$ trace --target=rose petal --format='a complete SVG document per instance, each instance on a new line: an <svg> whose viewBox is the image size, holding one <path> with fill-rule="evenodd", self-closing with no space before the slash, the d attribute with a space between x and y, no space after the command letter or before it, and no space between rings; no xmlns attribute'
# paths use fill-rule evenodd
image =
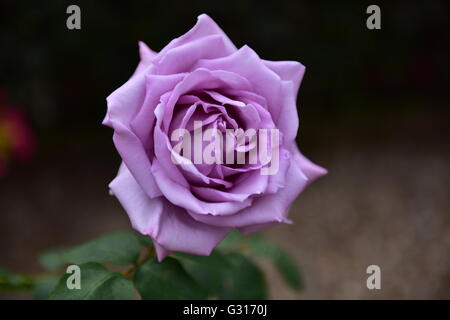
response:
<svg viewBox="0 0 450 320"><path fill-rule="evenodd" d="M154 228L158 226L159 217L163 211L162 204L160 198L150 198L147 195L131 174L124 164L122 164L118 174L114 180L109 185L112 194L117 197L117 198L129 216L133 228L143 234L150 234Z"/></svg>
<svg viewBox="0 0 450 320"><path fill-rule="evenodd" d="M215 100L223 105L227 104L239 107L245 107L246 104L240 101L235 100L231 99L228 97L223 95L218 92L209 90L205 90L205 94L206 93L212 97Z"/></svg>
<svg viewBox="0 0 450 320"><path fill-rule="evenodd" d="M138 46L139 44L140 62L134 74L134 75L141 72L147 68L151 63L154 58L157 54L157 53L150 49L144 42L140 41L139 40Z"/></svg>
<svg viewBox="0 0 450 320"><path fill-rule="evenodd" d="M280 223L278 222L270 222L268 223L258 224L240 228L237 229L242 233L246 235L253 233L258 232L269 227L275 226L276 225ZM284 223L290 224L291 222L287 220Z"/></svg>
<svg viewBox="0 0 450 320"><path fill-rule="evenodd" d="M153 72L156 74L170 74L190 71L197 60L202 59L208 59L224 57L232 52L228 51L223 37L219 35L210 35L181 45L166 51L157 56L153 61L155 67Z"/></svg>
<svg viewBox="0 0 450 320"><path fill-rule="evenodd" d="M164 119L163 123L165 128L168 128L173 115L174 108L179 98L183 95L196 89L201 89L203 90L221 88L232 89L241 88L247 90L251 88L251 85L247 79L235 73L222 70L211 71L203 68L199 68L186 76L183 80L178 83L172 92L166 104L164 112Z"/></svg>
<svg viewBox="0 0 450 320"><path fill-rule="evenodd" d="M107 117L103 122L103 124L114 128L114 123L119 122L127 126L133 118L139 111L142 106L146 93L145 82L145 74L142 72L130 78L127 82L117 89L107 97Z"/></svg>
<svg viewBox="0 0 450 320"><path fill-rule="evenodd" d="M231 228L225 228L206 225L198 222L191 218L184 209L173 205L166 200L162 200L164 209L160 217L158 232L151 235L159 245L166 250L183 252L200 255L209 255L214 247L228 234Z"/></svg>
<svg viewBox="0 0 450 320"><path fill-rule="evenodd" d="M294 85L295 91L295 95L296 95L305 72L305 67L300 63L296 61L273 61L263 60L264 64L273 71L278 74L281 79L287 81L292 81Z"/></svg>
<svg viewBox="0 0 450 320"><path fill-rule="evenodd" d="M124 162L150 197L155 197L161 194L158 188L154 182L150 167L150 162L141 141L130 128L130 122L136 113L138 113L143 103L145 96L145 77L143 73L139 73L126 82L126 83L111 94L107 99L108 107L107 116L102 124L110 126L114 129L113 141Z"/></svg>
<svg viewBox="0 0 450 320"><path fill-rule="evenodd" d="M297 111L295 90L293 82L283 81L281 85L282 95L283 98L278 118L273 118L276 126L283 134L284 144L289 145L294 142L298 131L299 123L298 111Z"/></svg>
<svg viewBox="0 0 450 320"><path fill-rule="evenodd" d="M212 178L206 176L199 171L190 159L185 158L173 151L171 143L168 136L161 129L162 115L164 112L164 105L162 102L155 110L157 121L154 132L154 140L160 142L155 145L155 155L159 162L165 164L163 169L167 176L167 178L179 184L185 188L189 188L190 182L203 183L207 184L212 183L215 185L222 185L229 188L232 184L222 179ZM172 157L176 158L180 164L174 164ZM184 170L186 174L184 176L180 169ZM190 178L188 182L188 177Z"/></svg>
<svg viewBox="0 0 450 320"><path fill-rule="evenodd" d="M219 202L224 201L244 201L250 197L250 196L263 194L266 189L268 184L269 176L264 176L260 174L259 170L255 170L240 176L235 183L235 186L224 191L217 190L212 188L191 186L191 189L205 201L215 201Z"/></svg>
<svg viewBox="0 0 450 320"><path fill-rule="evenodd" d="M255 92L261 95L267 100L270 113L272 114L273 119L277 119L279 115L282 95L281 88L281 79L277 74L264 65L256 53L249 46L243 46L242 48L227 57L215 59L205 59L199 60L194 67L203 68L210 70L224 70L236 73L249 80L249 81L253 86ZM237 89L247 90L243 88L239 88Z"/></svg>
<svg viewBox="0 0 450 320"><path fill-rule="evenodd" d="M173 40L165 47L161 51L158 55L155 60L157 61L161 57L169 50L182 45L198 39L212 35L219 35L223 38L226 48L228 52L233 52L237 50L233 43L231 41L221 29L209 16L205 14L200 14L198 18L196 25L185 34Z"/></svg>
<svg viewBox="0 0 450 320"><path fill-rule="evenodd" d="M171 204L166 200L161 197L150 199L140 187L126 167L122 167L120 174L111 182L110 187L113 193L119 200L127 212L134 228L143 234L147 234L154 239L158 257L160 261L172 251L178 251L201 255L209 255L211 251L226 235L229 231L229 228L209 226L198 222L193 219L182 209Z"/></svg>
<svg viewBox="0 0 450 320"><path fill-rule="evenodd" d="M298 146L294 143L291 148L291 152L296 162L300 167L302 171L308 179L307 185L311 184L314 181L318 178L328 173L326 169L319 166L315 164L308 159L299 151Z"/></svg>
<svg viewBox="0 0 450 320"><path fill-rule="evenodd" d="M159 244L155 241L153 241L153 245L154 245L157 256L157 258L159 262L163 261L165 257L166 257L172 253L172 251L166 249L161 245Z"/></svg>
<svg viewBox="0 0 450 320"><path fill-rule="evenodd" d="M135 117L131 121L130 126L132 130L140 139L150 159L153 157L153 149L154 143L152 134L155 121L155 116L154 112L160 100L161 95L174 88L176 84L182 80L185 76L185 74L176 74L167 76L157 75L145 75L145 82L146 92L145 97L139 110Z"/></svg>
<svg viewBox="0 0 450 320"><path fill-rule="evenodd" d="M291 204L302 190L307 186L308 179L302 171L298 162L292 159L286 177L286 184L284 188L279 189L277 193L273 194L266 194L259 198L254 200L252 206L243 210L237 214L226 216L220 216L200 215L190 212L191 216L195 219L204 223L211 225L227 227L238 227L240 228L255 225L271 223L288 223L286 216L289 208Z"/></svg>
<svg viewBox="0 0 450 320"><path fill-rule="evenodd" d="M251 205L251 199L247 199L242 202L216 202L214 203L202 201L195 197L188 188L173 181L168 177L167 172L163 168L167 168L167 165L163 166L160 165L158 160L155 160L152 166L152 172L158 185L158 186L166 198L172 203L177 206L183 207L187 210L194 212L201 215L231 215Z"/></svg>

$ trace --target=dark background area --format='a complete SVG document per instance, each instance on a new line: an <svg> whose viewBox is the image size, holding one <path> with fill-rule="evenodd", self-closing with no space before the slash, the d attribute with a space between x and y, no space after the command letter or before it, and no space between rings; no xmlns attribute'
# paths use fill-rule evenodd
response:
<svg viewBox="0 0 450 320"><path fill-rule="evenodd" d="M331 2L280 0L276 1L50 1L1 1L0 6L0 85L9 101L25 110L37 141L36 153L28 163L11 162L7 175L0 179L0 265L24 272L41 272L36 257L39 252L50 247L76 244L104 232L130 228L126 214L115 199L108 196L107 184L114 177L120 161L112 143L112 130L100 125L107 108L105 98L130 77L139 61L137 43L140 39L156 51L191 28L199 14L206 13L216 21L238 47L247 44L266 60L299 60L307 69L299 94L300 129L297 141L304 154L329 170L329 175L314 184L298 198L291 211L294 226L276 227L264 232L266 236L294 254L303 272L306 288L298 295L283 287L270 266L266 266L272 298L450 298L450 168L449 53L450 7L447 1ZM378 264L382 271L382 289L376 292L366 289L366 266ZM66 7L75 3L81 7L81 30L66 29ZM381 30L368 30L366 9L371 3L381 6Z"/></svg>

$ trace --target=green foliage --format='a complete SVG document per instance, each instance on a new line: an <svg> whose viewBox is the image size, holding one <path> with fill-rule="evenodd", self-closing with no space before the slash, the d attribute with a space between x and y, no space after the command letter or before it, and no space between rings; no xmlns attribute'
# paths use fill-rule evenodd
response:
<svg viewBox="0 0 450 320"><path fill-rule="evenodd" d="M224 283L229 273L230 267L228 262L225 256L217 250L214 250L210 256L198 256L189 254L179 253L174 254L174 257L179 260L184 268L199 284L205 288L209 297L219 297L219 295L224 289Z"/></svg>
<svg viewBox="0 0 450 320"><path fill-rule="evenodd" d="M36 280L35 284L33 288L33 297L32 295L33 300L46 300L49 298L50 294L54 289L58 283L58 278L54 277L47 277L40 279Z"/></svg>
<svg viewBox="0 0 450 320"><path fill-rule="evenodd" d="M228 271L230 276L224 284L224 290L220 297L223 299L267 299L266 287L261 270L249 259L243 255L238 253L231 253L227 256L231 269Z"/></svg>
<svg viewBox="0 0 450 320"><path fill-rule="evenodd" d="M214 251L209 257L184 254L176 254L175 257L179 259L181 263L191 276L206 289L210 298L229 299L266 299L266 285L262 274L259 268L250 260L243 255L238 253L227 253L223 254L218 251Z"/></svg>
<svg viewBox="0 0 450 320"><path fill-rule="evenodd" d="M134 282L138 291L143 299L205 299L207 296L206 291L187 273L176 259L168 257L160 263L154 258L139 266L134 277Z"/></svg>
<svg viewBox="0 0 450 320"><path fill-rule="evenodd" d="M288 253L281 249L266 241L259 235L256 235L250 238L250 244L252 251L259 255L272 261L281 275L285 281L292 289L296 290L300 290L302 286L300 275L298 271L298 267L292 258Z"/></svg>
<svg viewBox="0 0 450 320"><path fill-rule="evenodd" d="M238 250L240 246L242 246L243 240L244 242L244 237L236 230L232 230L227 236L217 247L217 249L223 250L225 251Z"/></svg>
<svg viewBox="0 0 450 320"><path fill-rule="evenodd" d="M56 274L65 265L79 265L80 289L75 288L69 289L68 284L74 284L75 275L77 271L69 270L58 277L54 275L34 277L12 273L0 268L0 289L33 290L33 299L41 300L46 299L86 299L90 300L115 299L131 299L139 296L144 299L267 299L267 288L263 273L251 259L256 256L262 257L272 261L288 285L295 290L302 288L298 269L293 260L286 252L266 241L259 236L244 237L235 230L208 256L200 256L182 253L175 253L161 262L157 261L151 239L147 236L124 232L119 232L103 236L72 248L48 251L40 256L40 263L48 270ZM127 266L124 272L118 272L107 268L102 264ZM139 259L142 248L148 252Z"/></svg>
<svg viewBox="0 0 450 320"><path fill-rule="evenodd" d="M283 279L290 288L299 291L302 287L302 283L298 267L293 259L287 252L265 240L258 234L253 235L249 237L244 237L236 231L232 231L229 236L217 247L224 251L230 251L243 250L251 255L255 255L271 261L273 263Z"/></svg>
<svg viewBox="0 0 450 320"><path fill-rule="evenodd" d="M65 274L59 281L55 288L50 295L50 300L129 300L133 298L134 290L133 283L118 272L114 272L97 263L90 262L80 265L81 277L81 289L68 289L67 282L71 274Z"/></svg>
<svg viewBox="0 0 450 320"><path fill-rule="evenodd" d="M47 270L51 272L54 272L58 270L61 266L65 264L65 262L63 258L63 254L65 250L61 249L54 249L56 250L51 250L43 252L39 257L39 261L42 266Z"/></svg>
<svg viewBox="0 0 450 320"><path fill-rule="evenodd" d="M0 289L5 290L24 290L32 288L33 284L33 280L30 276L14 273L2 268L0 268Z"/></svg>
<svg viewBox="0 0 450 320"><path fill-rule="evenodd" d="M81 264L89 262L108 263L118 265L126 265L135 263L139 257L140 251L140 243L145 240L141 237L139 237L135 234L126 232L118 232L100 237L73 248L62 250L57 250L46 252L40 257L41 264L50 271L54 271L66 263L77 264Z"/></svg>
<svg viewBox="0 0 450 320"><path fill-rule="evenodd" d="M149 237L151 236L139 234L133 233L133 235L137 238L141 245L142 245L148 248L151 248L153 244L152 239Z"/></svg>

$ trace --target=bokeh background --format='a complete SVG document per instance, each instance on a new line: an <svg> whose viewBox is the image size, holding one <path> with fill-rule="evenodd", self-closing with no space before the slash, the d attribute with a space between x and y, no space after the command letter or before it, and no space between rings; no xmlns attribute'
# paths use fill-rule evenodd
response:
<svg viewBox="0 0 450 320"><path fill-rule="evenodd" d="M386 299L450 298L450 176L449 47L450 13L447 1L406 1L376 2L382 9L382 30L366 29L368 2L267 1L148 1L4 1L0 2L0 112L3 116L3 130L11 112L18 143L0 139L0 265L22 272L41 272L36 257L43 249L77 244L105 232L130 229L129 220L116 199L109 196L107 185L115 175L120 161L112 143L112 130L100 125L106 109L105 97L129 78L138 62L137 41L142 40L156 51L193 26L199 13L207 13L216 20L238 47L247 44L267 60L300 60L307 68L298 101L301 124L297 142L305 155L329 170L329 174L315 183L298 198L290 212L295 225L275 227L264 232L265 236L293 254L302 270L305 286L300 293L290 292L269 265L265 265L271 298ZM366 287L366 267L372 264L380 265L382 273L382 290L369 291ZM80 5L82 15L82 30L70 31L66 28L66 7L71 4ZM0 298L27 298L26 294L0 294Z"/></svg>

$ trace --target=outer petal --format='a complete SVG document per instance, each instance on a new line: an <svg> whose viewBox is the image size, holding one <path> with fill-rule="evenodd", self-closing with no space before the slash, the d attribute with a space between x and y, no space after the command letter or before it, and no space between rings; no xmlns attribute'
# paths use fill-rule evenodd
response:
<svg viewBox="0 0 450 320"><path fill-rule="evenodd" d="M212 35L219 35L223 37L226 48L227 51L231 52L236 51L236 47L221 29L209 16L205 14L200 14L198 18L196 25L190 30L186 33L180 37L173 40L165 47L161 51L156 58L154 62L158 62L161 57L168 51L174 48L195 40Z"/></svg>
<svg viewBox="0 0 450 320"><path fill-rule="evenodd" d="M294 61L273 61L263 60L264 64L278 75L282 80L287 81L292 81L294 85L295 95L296 95L305 72L305 67L301 63Z"/></svg>
<svg viewBox="0 0 450 320"><path fill-rule="evenodd" d="M235 215L225 216L219 216L201 215L190 213L193 218L199 221L213 225L219 226L238 227L244 232L252 233L266 227L278 223L291 223L287 218L288 211L291 204L307 185L322 175L326 174L326 170L314 164L302 155L298 150L297 146L294 143L291 149L291 162L286 177L286 185L274 194L267 194L254 201L251 207L245 209Z"/></svg>
<svg viewBox="0 0 450 320"><path fill-rule="evenodd" d="M162 203L160 198L150 198L136 181L124 164L122 164L118 174L114 180L110 184L111 193L117 197L119 201L126 211L131 221L133 228L143 234L150 234L159 223L159 218L163 211Z"/></svg>
<svg viewBox="0 0 450 320"><path fill-rule="evenodd" d="M291 150L294 159L305 175L308 179L308 181L307 186L318 178L324 175L328 172L326 169L319 166L313 163L302 154L301 153L298 148L296 144L294 143L291 148Z"/></svg>
<svg viewBox="0 0 450 320"><path fill-rule="evenodd" d="M184 44L171 49L163 53L156 59L152 62L155 66L154 73L159 74L168 74L191 71L191 68L198 59L207 59L224 57L231 53L231 52L227 50L223 37L219 35L210 35Z"/></svg>
<svg viewBox="0 0 450 320"><path fill-rule="evenodd" d="M269 176L269 183L267 188L266 193L276 193L280 188L284 188L286 185L287 174L291 163L291 155L289 151L283 148L280 148L279 157L279 168L277 173Z"/></svg>
<svg viewBox="0 0 450 320"><path fill-rule="evenodd" d="M283 137L285 145L289 145L294 143L298 131L299 125L299 120L296 102L296 91L294 87L294 83L289 81L283 81L281 85L282 95L282 102L279 115L273 120L276 124L278 129L283 133Z"/></svg>
<svg viewBox="0 0 450 320"><path fill-rule="evenodd" d="M172 252L166 249L155 241L154 240L153 244L155 248L158 260L160 262L166 257L172 253Z"/></svg>
<svg viewBox="0 0 450 320"><path fill-rule="evenodd" d="M131 130L120 124L115 125L115 132L113 136L113 141L122 159L149 197L153 198L161 195L161 192L158 187L151 172L151 165L142 143L139 139Z"/></svg>
<svg viewBox="0 0 450 320"><path fill-rule="evenodd" d="M134 74L135 75L145 70L151 63L154 58L157 54L157 53L150 49L144 42L140 41L139 40L138 46L139 44L140 62Z"/></svg>
<svg viewBox="0 0 450 320"><path fill-rule="evenodd" d="M291 162L286 176L285 187L280 189L274 194L266 194L259 198L254 200L252 206L247 208L236 214L228 216L220 216L200 215L191 213L192 217L199 221L213 225L219 226L238 227L240 228L250 226L271 223L284 223L289 222L286 218L287 212L291 204L302 190L307 186L308 179L303 173L297 161L291 158Z"/></svg>
<svg viewBox="0 0 450 320"><path fill-rule="evenodd" d="M139 51L141 60L144 64L149 65L157 54L157 53L149 48L144 42L140 41L139 42Z"/></svg>
<svg viewBox="0 0 450 320"><path fill-rule="evenodd" d="M305 68L301 63L294 61L271 61L263 60L264 64L278 75L283 81L282 87L284 99L282 110L275 122L276 122L278 126L284 133L286 142L290 144L294 140L298 130L298 115L296 103L297 95L299 87L305 72Z"/></svg>
<svg viewBox="0 0 450 320"><path fill-rule="evenodd" d="M185 74L161 75L151 75L145 75L146 95L142 106L137 114L132 121L130 125L133 131L139 138L142 142L149 157L151 159L153 155L153 149L154 143L152 134L155 121L155 109L161 98L161 95L173 89L177 83L181 81L185 76Z"/></svg>
<svg viewBox="0 0 450 320"><path fill-rule="evenodd" d="M112 192L118 199L129 215L133 227L141 233L149 235L154 239L158 257L160 261L172 251L178 251L201 255L209 255L212 250L226 235L229 231L229 228L209 226L196 221L189 216L186 211L179 207L173 205L161 197L151 199L145 193L125 166L121 166L118 176L111 182L110 187Z"/></svg>
<svg viewBox="0 0 450 320"><path fill-rule="evenodd" d="M128 125L135 115L139 112L145 97L145 76L143 72L141 72L130 78L127 82L117 89L107 97L107 118L104 119L103 124L114 128L114 123L120 122L125 125Z"/></svg>
<svg viewBox="0 0 450 320"><path fill-rule="evenodd" d="M144 147L141 141L130 128L130 123L134 117L140 110L143 104L146 92L145 87L145 78L144 71L132 77L122 86L115 91L107 98L108 106L107 115L102 123L113 128L115 132L113 138L116 147L126 165L150 197L160 196L160 192L154 181L150 167L150 163Z"/></svg>
<svg viewBox="0 0 450 320"><path fill-rule="evenodd" d="M280 223L278 222L268 222L270 223L265 223L239 228L238 229L241 233L246 234L246 235L261 231L262 230L276 225ZM288 220L286 220L285 223L292 223Z"/></svg>
<svg viewBox="0 0 450 320"><path fill-rule="evenodd" d="M200 223L191 218L184 209L173 205L166 200L162 200L164 205L164 210L160 217L160 223L157 233L150 234L155 241L166 250L183 252L200 255L209 255L214 247L228 234L230 228L216 227Z"/></svg>

